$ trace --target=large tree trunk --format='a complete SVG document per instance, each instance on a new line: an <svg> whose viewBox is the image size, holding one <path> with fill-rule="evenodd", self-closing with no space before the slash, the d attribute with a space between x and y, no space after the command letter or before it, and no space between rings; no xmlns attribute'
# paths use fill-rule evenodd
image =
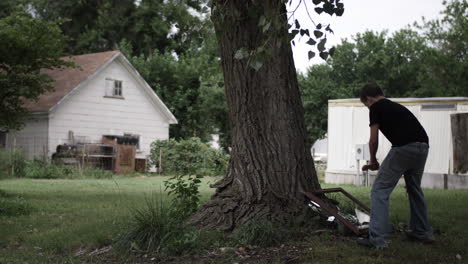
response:
<svg viewBox="0 0 468 264"><path fill-rule="evenodd" d="M219 44L225 83L232 137L232 149L228 173L223 179L214 185L217 189L213 197L190 219L190 223L203 227L214 227L229 231L254 219L266 218L274 222L282 222L288 220L293 215L305 209L304 198L301 192L320 188L310 152L310 146L307 142L303 110L289 38L276 39L267 43L273 55L265 61L262 68L257 71L247 65L248 59L239 60L234 58L236 51L242 48L254 49L263 44L267 37L258 26L260 16L265 15L278 18L285 25L281 30L282 36L287 36L286 10L282 0L265 0L260 7L257 0L213 0L213 19ZM278 41L282 42L278 48Z"/></svg>

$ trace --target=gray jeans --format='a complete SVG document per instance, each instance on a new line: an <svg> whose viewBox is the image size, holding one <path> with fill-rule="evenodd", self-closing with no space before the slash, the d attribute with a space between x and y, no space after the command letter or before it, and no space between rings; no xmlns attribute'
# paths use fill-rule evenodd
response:
<svg viewBox="0 0 468 264"><path fill-rule="evenodd" d="M415 235L421 238L432 238L432 229L428 222L426 204L423 192L420 186L429 148L428 144L416 142L399 147L392 147L388 154L381 165L371 191L371 216L369 230L369 241L374 245L378 247L387 247L389 243L384 239L391 228L389 220L389 198L391 193L397 184L401 176L404 175L410 206L410 216L409 227Z"/></svg>

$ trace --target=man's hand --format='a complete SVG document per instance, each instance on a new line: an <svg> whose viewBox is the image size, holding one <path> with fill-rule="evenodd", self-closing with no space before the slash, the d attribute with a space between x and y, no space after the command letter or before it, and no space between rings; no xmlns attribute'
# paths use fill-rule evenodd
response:
<svg viewBox="0 0 468 264"><path fill-rule="evenodd" d="M378 170L380 166L378 162L376 160L376 162L369 164L365 165L362 167L362 171L370 170L373 171Z"/></svg>

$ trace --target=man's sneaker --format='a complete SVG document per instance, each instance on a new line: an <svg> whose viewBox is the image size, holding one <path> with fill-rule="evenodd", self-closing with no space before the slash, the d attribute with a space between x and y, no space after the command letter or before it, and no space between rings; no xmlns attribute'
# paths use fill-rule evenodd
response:
<svg viewBox="0 0 468 264"><path fill-rule="evenodd" d="M363 246L368 248L379 249L383 249L389 247L387 246L377 246L371 243L368 238L363 238L361 237L356 240L356 241L358 245Z"/></svg>
<svg viewBox="0 0 468 264"><path fill-rule="evenodd" d="M418 242L426 244L431 244L435 242L435 240L432 236L428 237L421 237L415 234L414 232L410 231L405 231L406 236L409 241Z"/></svg>

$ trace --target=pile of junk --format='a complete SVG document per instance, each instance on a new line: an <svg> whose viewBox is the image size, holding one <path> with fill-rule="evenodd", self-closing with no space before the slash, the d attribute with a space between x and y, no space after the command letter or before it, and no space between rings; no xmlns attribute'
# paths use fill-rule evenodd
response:
<svg viewBox="0 0 468 264"><path fill-rule="evenodd" d="M101 142L97 143L81 142L66 144L61 144L57 146L56 151L52 156L52 161L57 164L68 165L80 167L92 167L110 171L117 174L125 174L143 170L146 168L145 160L142 161L136 158L136 150L139 139L137 136L129 135L119 136L121 135L103 135Z"/></svg>
<svg viewBox="0 0 468 264"><path fill-rule="evenodd" d="M340 228L343 233L350 233L359 236L363 236L367 235L369 226L370 216L370 209L360 201L350 194L341 188L330 188L328 189L322 189L311 192L305 192L303 193L307 199L307 205L316 213L321 216L321 219L329 226ZM355 204L354 212L345 211L340 209L335 201L326 197L325 194L329 194L331 193L341 193Z"/></svg>

